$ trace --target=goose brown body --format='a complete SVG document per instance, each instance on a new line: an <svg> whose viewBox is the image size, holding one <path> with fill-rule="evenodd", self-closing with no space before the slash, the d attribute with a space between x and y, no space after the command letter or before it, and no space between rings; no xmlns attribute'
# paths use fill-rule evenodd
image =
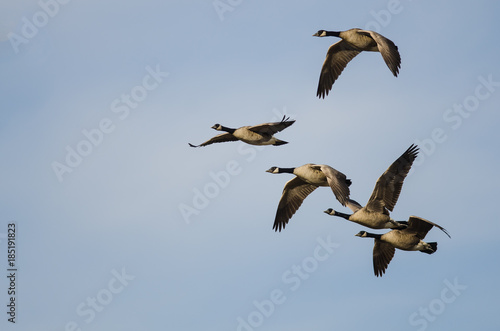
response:
<svg viewBox="0 0 500 331"><path fill-rule="evenodd" d="M349 62L360 53L364 51L379 52L392 73L397 77L401 63L401 58L397 47L392 41L376 32L357 28L344 31L330 31L320 30L312 36L320 37L333 36L341 38L340 41L330 46L321 70L317 91L317 97L324 98L328 95L333 85Z"/></svg>
<svg viewBox="0 0 500 331"><path fill-rule="evenodd" d="M330 208L324 212L330 215L337 216L373 229L403 229L407 226L390 218L390 211L393 211L398 199L405 179L412 165L418 154L418 146L412 144L398 159L394 161L384 173L378 178L371 196L365 207L363 207L357 202L351 199L346 200L346 206L352 210L353 214L349 215L336 211Z"/></svg>
<svg viewBox="0 0 500 331"><path fill-rule="evenodd" d="M349 188L351 181L342 173L327 165L319 165L310 163L299 167L293 168L286 168L272 167L266 172L275 173L290 173L297 176L286 183L281 197L278 206L273 227L274 231L280 231L284 229L289 220L301 205L304 199L318 187L322 187L329 186L337 199L344 206L349 198Z"/></svg>
<svg viewBox="0 0 500 331"><path fill-rule="evenodd" d="M400 230L392 230L384 234L375 234L364 231L359 232L356 236L363 237L374 238L373 259L373 264L374 272L377 277L383 275L394 255L396 248L401 250L410 251L420 251L429 254L433 254L437 249L437 242L424 242L423 240L427 234L433 227L437 227L450 237L446 229L428 220L415 216L410 216L407 222L407 228Z"/></svg>
<svg viewBox="0 0 500 331"><path fill-rule="evenodd" d="M225 131L225 133L218 135L199 145L188 144L192 147L203 147L215 143L237 141L239 140L252 145L272 145L277 146L289 143L288 142L275 138L274 134L283 130L293 124L296 120L290 120L284 116L280 122L274 122L261 124L253 126L245 126L235 129L226 127L216 123L212 128L219 131Z"/></svg>

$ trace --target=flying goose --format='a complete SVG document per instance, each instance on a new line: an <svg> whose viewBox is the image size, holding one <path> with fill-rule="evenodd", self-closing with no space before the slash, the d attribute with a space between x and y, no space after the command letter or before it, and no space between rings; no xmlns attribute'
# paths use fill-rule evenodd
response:
<svg viewBox="0 0 500 331"><path fill-rule="evenodd" d="M410 216L407 224L407 228L402 230L392 230L384 234L374 234L363 231L359 232L356 236L363 237L374 238L373 261L374 272L377 277L383 275L393 257L395 252L395 248L408 251L420 251L429 254L433 254L437 249L437 242L431 242L427 243L423 241L427 233L435 226L442 230L447 236L451 238L446 229L432 222L416 216Z"/></svg>
<svg viewBox="0 0 500 331"><path fill-rule="evenodd" d="M334 83L348 63L357 55L363 51L367 51L380 52L384 60L394 76L398 76L401 60L397 47L392 41L373 31L356 28L340 32L320 30L312 36L318 37L333 36L343 39L330 46L327 52L326 58L322 67L317 92L318 98L324 98L330 91Z"/></svg>
<svg viewBox="0 0 500 331"><path fill-rule="evenodd" d="M344 207L350 194L349 187L351 184L351 180L346 178L344 174L327 165L319 165L310 163L299 167L293 168L286 168L272 167L266 171L273 174L284 173L290 173L297 176L286 183L281 197L278 206L273 227L274 231L281 231L282 227L284 229L289 220L298 209L305 198L319 186L329 186L338 200Z"/></svg>
<svg viewBox="0 0 500 331"><path fill-rule="evenodd" d="M245 126L235 129L226 127L216 123L212 128L219 131L225 131L225 133L218 135L199 145L194 145L189 142L189 146L194 147L203 147L215 143L235 141L239 140L252 145L272 145L277 146L289 143L278 139L273 136L276 132L279 132L293 124L296 120L290 120L284 116L280 122L274 122L251 126Z"/></svg>
<svg viewBox="0 0 500 331"><path fill-rule="evenodd" d="M346 199L346 206L354 212L351 215L342 213L329 208L324 212L330 215L337 216L373 229L382 229L386 228L393 229L404 229L406 226L405 222L397 222L390 217L390 213L396 204L402 188L403 182L409 171L413 162L417 156L419 150L417 145L412 144L377 180L375 187L369 200L364 208L358 203L351 199Z"/></svg>

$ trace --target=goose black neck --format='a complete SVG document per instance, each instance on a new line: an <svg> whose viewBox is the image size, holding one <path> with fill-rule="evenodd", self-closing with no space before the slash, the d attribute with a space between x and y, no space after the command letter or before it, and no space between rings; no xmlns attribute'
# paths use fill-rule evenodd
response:
<svg viewBox="0 0 500 331"><path fill-rule="evenodd" d="M380 239L382 235L380 234L375 234L366 232L366 237L374 238L376 239Z"/></svg>
<svg viewBox="0 0 500 331"><path fill-rule="evenodd" d="M335 216L341 217L347 220L349 220L349 218L351 215L335 211L334 217Z"/></svg>
<svg viewBox="0 0 500 331"><path fill-rule="evenodd" d="M295 168L279 168L279 172L282 173L289 173L293 174L293 172Z"/></svg>
<svg viewBox="0 0 500 331"><path fill-rule="evenodd" d="M325 31L325 36L331 36L338 37L340 36L340 32L334 31Z"/></svg>
<svg viewBox="0 0 500 331"><path fill-rule="evenodd" d="M233 134L236 129L226 127L221 125L221 131L223 131Z"/></svg>

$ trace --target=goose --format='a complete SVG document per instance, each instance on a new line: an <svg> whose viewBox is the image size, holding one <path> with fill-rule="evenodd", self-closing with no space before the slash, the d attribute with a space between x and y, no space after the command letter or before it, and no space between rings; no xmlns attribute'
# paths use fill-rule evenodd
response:
<svg viewBox="0 0 500 331"><path fill-rule="evenodd" d="M397 160L393 162L387 170L379 177L369 200L364 208L357 201L350 199L346 199L346 206L352 210L353 214L347 214L336 211L331 208L323 211L329 215L341 217L345 219L373 229L404 229L407 225L403 222L398 222L392 219L389 212L393 210L401 191L405 177L406 177L414 161L418 154L419 149L417 145L412 144Z"/></svg>
<svg viewBox="0 0 500 331"><path fill-rule="evenodd" d="M373 259L374 274L378 277L383 275L394 255L396 248L407 251L420 251L429 254L433 254L437 249L437 242L430 242L428 243L423 241L426 235L434 226L442 230L447 236L451 238L446 229L428 220L415 216L410 216L407 225L407 229L397 230L392 230L384 234L375 234L364 231L360 231L356 236L366 238L374 238Z"/></svg>
<svg viewBox="0 0 500 331"><path fill-rule="evenodd" d="M203 147L215 143L235 141L239 140L252 145L272 145L277 146L289 143L278 139L273 136L276 132L280 132L294 123L296 120L290 120L284 116L280 122L274 122L251 126L245 126L235 129L226 127L219 124L216 124L211 128L220 131L225 131L225 133L218 135L199 145L194 145L189 142L189 146L194 147Z"/></svg>
<svg viewBox="0 0 500 331"><path fill-rule="evenodd" d="M329 186L340 203L345 206L346 202L349 197L349 187L351 184L351 180L346 178L344 174L327 165L315 164L309 163L299 167L291 168L286 168L272 167L265 171L273 174L286 173L294 174L296 177L290 180L286 183L281 197L278 206L273 227L274 231L280 231L284 229L289 220L298 209L305 198L317 188L321 186Z"/></svg>
<svg viewBox="0 0 500 331"><path fill-rule="evenodd" d="M401 62L401 58L396 45L390 40L374 31L364 30L357 28L339 32L335 31L330 31L320 30L312 36L320 37L333 36L343 39L330 46L327 52L326 58L322 67L317 92L317 97L324 98L332 88L333 85L343 70L352 59L362 51L367 51L380 52L385 62L395 77L398 75Z"/></svg>

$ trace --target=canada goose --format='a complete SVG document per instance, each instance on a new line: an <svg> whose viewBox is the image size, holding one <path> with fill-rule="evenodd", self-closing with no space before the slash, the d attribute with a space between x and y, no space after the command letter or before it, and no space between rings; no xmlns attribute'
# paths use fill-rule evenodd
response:
<svg viewBox="0 0 500 331"><path fill-rule="evenodd" d="M394 76L398 76L401 60L397 47L392 41L373 31L356 28L341 32L320 30L312 36L318 37L333 36L341 38L342 40L330 46L327 52L326 58L322 67L317 92L318 98L324 98L330 91L334 83L348 63L357 55L363 51L367 51L380 52L384 60Z"/></svg>
<svg viewBox="0 0 500 331"><path fill-rule="evenodd" d="M324 212L330 215L337 216L373 229L382 229L386 228L395 229L404 229L406 226L405 222L397 222L391 218L389 211L392 211L397 201L403 185L403 182L409 171L413 162L417 156L419 150L417 145L412 144L377 180L375 187L369 200L364 208L358 202L348 198L345 205L353 211L351 215L338 212L330 208Z"/></svg>
<svg viewBox="0 0 500 331"><path fill-rule="evenodd" d="M294 168L286 168L272 167L266 171L273 174L284 173L290 173L297 176L286 183L281 197L278 206L273 227L274 231L281 231L282 227L284 229L289 220L298 209L305 198L319 186L329 186L338 200L344 207L349 196L349 187L351 184L351 180L346 178L344 174L327 165L307 164Z"/></svg>
<svg viewBox="0 0 500 331"><path fill-rule="evenodd" d="M437 249L437 242L431 242L427 243L423 241L427 233L435 226L442 230L447 236L451 238L446 229L432 222L416 216L410 216L407 224L407 228L402 230L392 230L384 234L374 234L362 231L355 236L373 238L375 242L373 250L373 262L374 272L377 277L383 275L393 257L395 252L395 248L408 251L420 251L429 254L433 254Z"/></svg>
<svg viewBox="0 0 500 331"><path fill-rule="evenodd" d="M194 145L189 142L189 146L194 147L203 147L215 143L235 141L239 140L252 145L272 145L277 146L289 143L278 139L272 135L283 130L293 124L296 120L290 120L284 116L280 122L265 123L263 124L252 126L245 126L235 129L226 127L216 123L212 128L219 131L225 131L225 133L218 135L199 145Z"/></svg>

